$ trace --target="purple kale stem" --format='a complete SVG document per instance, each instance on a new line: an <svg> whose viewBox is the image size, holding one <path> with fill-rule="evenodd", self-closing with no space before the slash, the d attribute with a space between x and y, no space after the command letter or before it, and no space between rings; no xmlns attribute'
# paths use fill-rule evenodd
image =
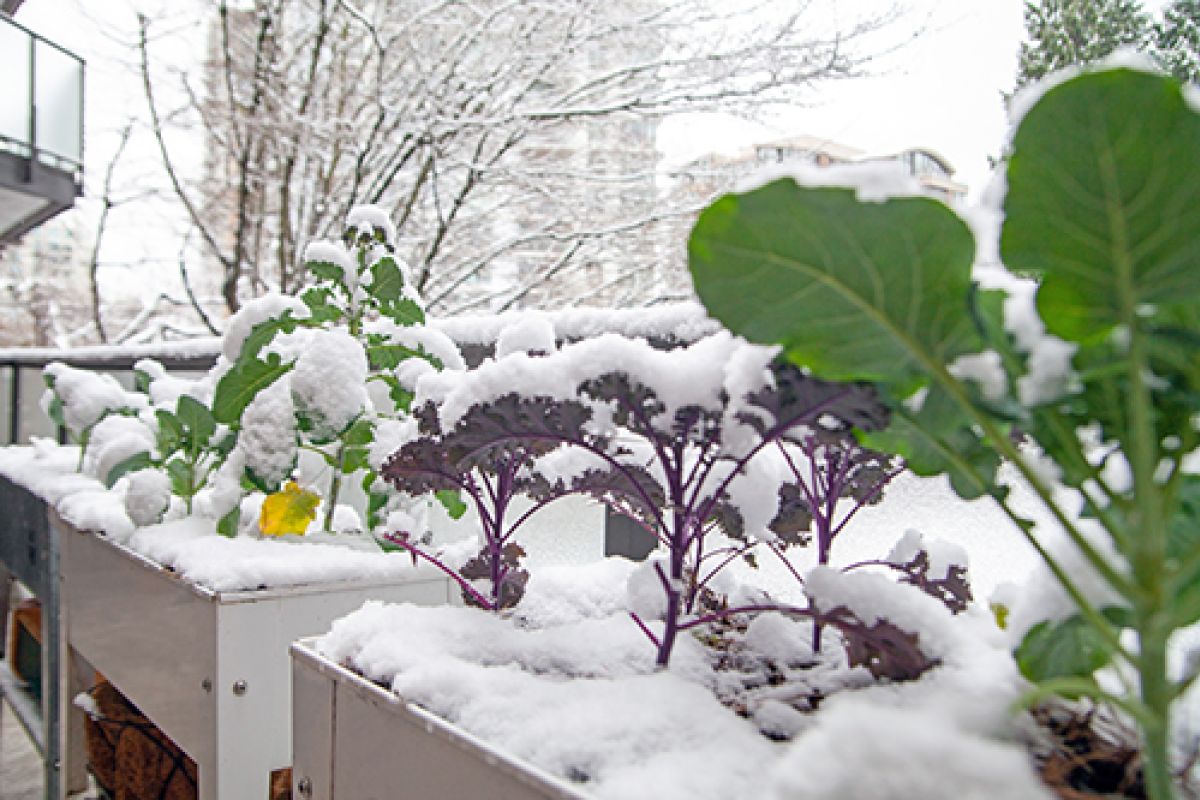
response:
<svg viewBox="0 0 1200 800"><path fill-rule="evenodd" d="M687 477L684 482L684 485L691 486L697 486L694 482L700 469L708 464L708 456L712 447L711 442L699 448L699 452L691 469Z"/></svg>
<svg viewBox="0 0 1200 800"><path fill-rule="evenodd" d="M680 624L680 632L685 631L698 626L741 613L763 612L776 611L782 613L799 616L807 616L816 619L819 615L810 608L804 608L781 604L755 604L725 609L710 613L689 621Z"/></svg>
<svg viewBox="0 0 1200 800"><path fill-rule="evenodd" d="M782 422L777 421L775 425L765 431L760 440L748 453L735 461L735 466L712 494L705 507L700 510L700 515L706 518L711 512L712 507L717 503L735 477L742 471L746 464L760 453L763 448L776 441L791 428L816 418L828 407L840 400L849 393L849 389L845 389L832 395L824 401L801 413ZM702 476L701 483L705 481L712 467Z"/></svg>
<svg viewBox="0 0 1200 800"><path fill-rule="evenodd" d="M495 512L494 527L490 530L484 530L489 560L489 572L493 605L499 607L501 586L506 573L502 560L504 518L512 493L513 459L508 459L497 472L495 487L488 483L490 495L493 499Z"/></svg>
<svg viewBox="0 0 1200 800"><path fill-rule="evenodd" d="M654 568L667 596L667 606L665 614L665 626L663 636L657 643L658 649L656 665L661 668L668 664L678 630L680 611L680 593L678 588L682 575L682 558L674 549L670 551L671 568L671 578L662 569L661 563L655 562Z"/></svg>
<svg viewBox="0 0 1200 800"><path fill-rule="evenodd" d="M422 558L452 579L466 592L484 608L490 611L495 611L497 607L476 590L455 570L448 566L437 557L423 551L412 544L403 535L389 533L383 535L386 540L405 549L415 557Z"/></svg>
<svg viewBox="0 0 1200 800"><path fill-rule="evenodd" d="M683 496L684 490L681 483L682 453L685 444L677 440L671 442L675 457L672 461L661 444L655 438L655 448L662 459L661 463L667 480L667 495L671 504L671 528L667 539L670 563L670 581L663 575L660 564L655 566L667 592L667 603L664 632L656 663L661 667L665 667L669 661L677 633L682 599L679 587L683 585L684 561L690 540L689 527L695 518L685 509Z"/></svg>
<svg viewBox="0 0 1200 800"><path fill-rule="evenodd" d="M810 461L810 473L818 488L818 498L821 509L819 513L813 508L813 514L818 530L818 564L828 566L834 535L833 518L849 460L844 458L836 466L836 473L822 480L817 464L815 437L810 437L804 445ZM821 651L823 628L820 620L814 620L812 636L812 648L815 654Z"/></svg>
<svg viewBox="0 0 1200 800"><path fill-rule="evenodd" d="M697 587L698 591L702 589L724 568L730 563L746 553L749 550L757 546L757 542L748 542L740 548L723 548L722 550L733 550L718 566L711 570L705 578L698 582Z"/></svg>
<svg viewBox="0 0 1200 800"><path fill-rule="evenodd" d="M842 568L841 572L847 572L864 567L875 566L885 567L899 571L904 571L903 567L888 561L879 559L867 560L854 563Z"/></svg>
<svg viewBox="0 0 1200 800"><path fill-rule="evenodd" d="M661 644L659 640L643 621L637 613L630 611L629 615L645 635L646 635L656 648L660 648Z"/></svg>
<svg viewBox="0 0 1200 800"><path fill-rule="evenodd" d="M805 580L799 573L791 562L786 556L778 545L772 542L768 544L768 549L779 558L788 570L801 586L805 586Z"/></svg>

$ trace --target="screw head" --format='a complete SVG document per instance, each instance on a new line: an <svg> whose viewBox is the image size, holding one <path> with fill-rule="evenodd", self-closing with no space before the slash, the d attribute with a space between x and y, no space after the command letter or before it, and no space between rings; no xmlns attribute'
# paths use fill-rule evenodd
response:
<svg viewBox="0 0 1200 800"><path fill-rule="evenodd" d="M237 680L232 687L233 694L240 696L245 694L248 688L247 682L244 680Z"/></svg>
<svg viewBox="0 0 1200 800"><path fill-rule="evenodd" d="M211 693L213 686L212 680L209 678L204 678L201 682L201 688L207 693Z"/></svg>
<svg viewBox="0 0 1200 800"><path fill-rule="evenodd" d="M304 798L312 798L313 784L309 777L305 776L300 778L297 782L297 793Z"/></svg>

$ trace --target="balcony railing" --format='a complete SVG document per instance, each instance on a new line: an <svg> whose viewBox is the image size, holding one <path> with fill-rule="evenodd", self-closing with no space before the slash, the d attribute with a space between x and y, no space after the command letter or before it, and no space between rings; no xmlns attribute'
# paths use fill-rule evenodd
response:
<svg viewBox="0 0 1200 800"><path fill-rule="evenodd" d="M5 15L0 15L0 75L4 76L4 95L0 105L0 200L0 239L11 239L69 206L82 187L84 95L84 59L26 28Z"/></svg>

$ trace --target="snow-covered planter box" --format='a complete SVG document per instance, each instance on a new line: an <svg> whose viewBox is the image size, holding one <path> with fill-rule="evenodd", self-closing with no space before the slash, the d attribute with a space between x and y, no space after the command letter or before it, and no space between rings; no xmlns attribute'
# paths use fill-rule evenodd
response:
<svg viewBox="0 0 1200 800"><path fill-rule="evenodd" d="M606 798L625 800L702 800L831 798L1047 798L1023 746L1015 742L1010 708L1021 687L1002 637L981 608L957 619L937 600L866 573L843 575L821 567L829 599L888 612L903 625L921 624L924 643L942 663L916 682L878 682L834 647L816 657L810 649L811 623L771 612L725 632L719 646L706 637L681 637L669 669L655 669L655 653L622 609L652 571L612 558L593 565L540 570L531 577L526 595L507 619L475 608L430 608L372 603L338 622L324 636L293 646L294 790L298 798L373 797Z"/></svg>
<svg viewBox="0 0 1200 800"><path fill-rule="evenodd" d="M322 629L333 620L373 598L442 605L453 600L448 580L428 570L402 581L395 578L354 579L250 591L215 591L186 579L126 547L97 534L64 526L63 581L69 646L101 672L198 763L200 798L266 798L271 771L291 764L288 644Z"/></svg>
<svg viewBox="0 0 1200 800"><path fill-rule="evenodd" d="M582 795L564 781L522 761L367 680L360 675L321 657L308 641L292 645L293 720L304 720L293 730L293 796L302 800L328 800L335 797L405 797L451 798L484 797L494 800L581 800Z"/></svg>
<svg viewBox="0 0 1200 800"><path fill-rule="evenodd" d="M64 640L61 648L72 667L79 658L106 676L198 763L201 798L261 798L267 795L270 772L291 764L288 644L303 636L312 635L372 597L427 604L455 603L459 594L445 576L429 567L414 567L405 554L371 553L329 543L222 537L211 531L211 522L195 516L139 528L132 525L116 496L93 478L75 472L76 449L45 446L0 449L0 471L21 503L11 508L21 515L15 528L44 526L58 545ZM64 696L71 697L89 688L83 669L63 669ZM78 750L78 727L70 726L65 752Z"/></svg>

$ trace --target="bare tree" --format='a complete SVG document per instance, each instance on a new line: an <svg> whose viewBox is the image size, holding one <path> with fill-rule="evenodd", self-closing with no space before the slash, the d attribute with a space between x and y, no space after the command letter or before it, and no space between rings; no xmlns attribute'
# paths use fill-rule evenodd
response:
<svg viewBox="0 0 1200 800"><path fill-rule="evenodd" d="M656 227L689 210L664 205L656 179L655 126L666 115L700 111L751 112L757 107L796 101L818 81L854 75L868 60L870 39L894 14L830 21L834 2L671 0L254 0L239 7L215 0L204 6L211 33L204 68L165 79L156 69L157 22L141 17L138 50L153 131L168 177L200 241L222 272L221 293L229 310L266 289L293 290L302 280L305 243L336 234L350 207L364 203L383 205L395 219L414 283L437 309L501 308L571 297L654 299L662 294L672 257L652 236ZM167 130L188 108L206 138L203 174L187 174ZM176 78L186 100L183 108L170 108L159 87Z"/></svg>

